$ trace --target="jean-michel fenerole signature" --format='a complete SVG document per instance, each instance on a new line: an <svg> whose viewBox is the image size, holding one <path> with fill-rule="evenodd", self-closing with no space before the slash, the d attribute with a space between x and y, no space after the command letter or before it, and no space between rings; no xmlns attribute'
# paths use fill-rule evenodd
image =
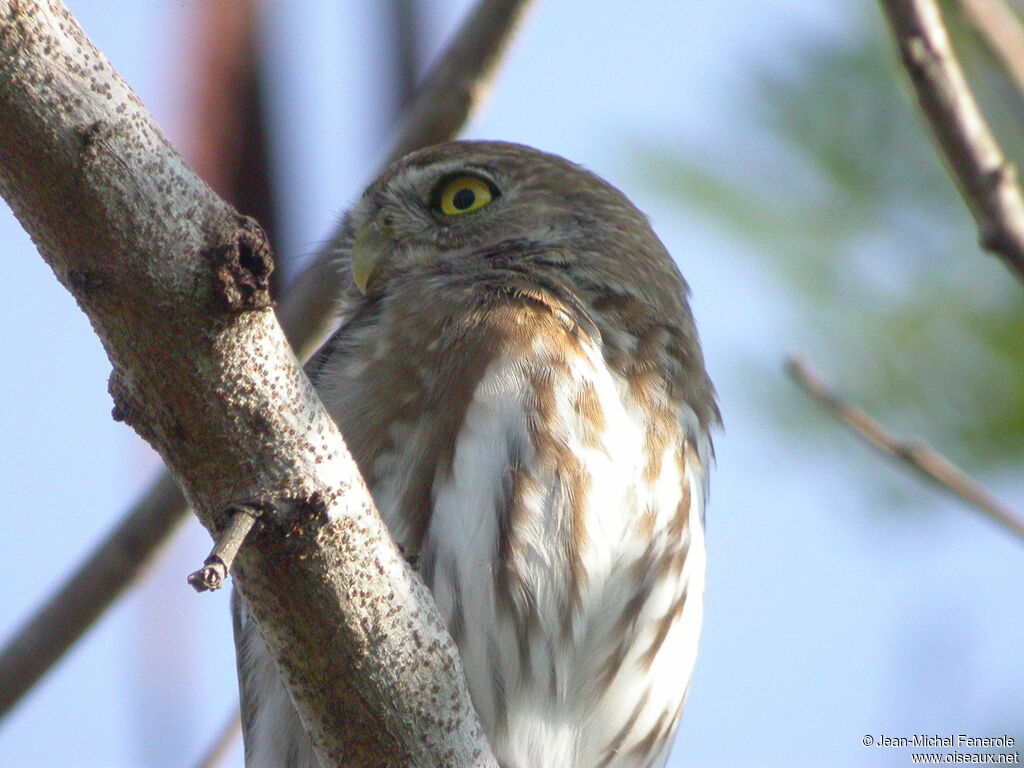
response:
<svg viewBox="0 0 1024 768"><path fill-rule="evenodd" d="M910 737L895 737L882 734L874 737L866 735L863 740L866 746L889 747L936 747L959 748L1006 748L1015 746L1015 740L1012 736L1004 735L996 737L975 737L962 734L941 735L937 734L916 734Z"/></svg>

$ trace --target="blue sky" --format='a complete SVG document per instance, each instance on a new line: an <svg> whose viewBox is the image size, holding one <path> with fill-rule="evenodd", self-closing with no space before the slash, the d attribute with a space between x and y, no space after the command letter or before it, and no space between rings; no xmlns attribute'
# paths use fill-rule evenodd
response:
<svg viewBox="0 0 1024 768"><path fill-rule="evenodd" d="M610 179L646 211L688 278L711 372L720 391L727 431L717 439L718 467L712 479L706 627L696 677L670 766L906 766L905 752L863 748L864 734L962 733L994 737L1015 726L1024 702L1024 619L1019 608L1024 576L1019 543L937 494L923 494L922 514L891 519L875 513L888 499L866 489L846 460L862 449L840 432L810 447L782 434L752 393L778 384L783 354L810 346L817 334L764 271L706 221L660 196L630 158L646 142L741 153L753 127L737 124L736 100L756 63L790 63L792 43L806 36L842 35L849 5L780 0L671 3L666 0L539 1L469 136L519 141L567 156ZM83 314L52 276L6 208L0 205L0 277L8 292L0 307L0 430L0 636L6 636L122 514L159 468L149 449L109 416L108 363ZM191 521L149 575L0 727L0 766L182 766L195 759L232 707L236 692L226 593L197 597L183 579L207 554L207 535ZM286 207L282 249L287 256L310 254L376 169L389 135L377 111L375 33L364 3L265 3L271 57L272 137L279 150L278 178ZM68 4L175 140L181 133L180 107L188 85L181 47L192 4L137 0L76 0ZM430 45L435 49L469 4L431 2ZM1024 499L1024 481L1007 477L994 486L1008 500ZM880 462L877 470L889 487L916 483Z"/></svg>

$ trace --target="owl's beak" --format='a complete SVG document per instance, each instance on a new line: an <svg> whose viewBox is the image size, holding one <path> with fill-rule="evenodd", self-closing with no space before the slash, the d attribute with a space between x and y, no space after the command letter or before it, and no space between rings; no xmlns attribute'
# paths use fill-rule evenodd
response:
<svg viewBox="0 0 1024 768"><path fill-rule="evenodd" d="M366 294L369 285L379 270L380 261L388 250L388 240L377 219L373 219L359 228L356 233L351 252L351 269L354 281L361 293Z"/></svg>

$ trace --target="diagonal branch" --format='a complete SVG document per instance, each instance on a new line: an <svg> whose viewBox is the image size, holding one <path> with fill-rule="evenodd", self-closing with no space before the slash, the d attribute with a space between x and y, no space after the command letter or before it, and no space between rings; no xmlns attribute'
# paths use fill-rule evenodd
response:
<svg viewBox="0 0 1024 768"><path fill-rule="evenodd" d="M1024 517L975 482L961 470L924 443L899 438L862 410L839 397L820 376L798 357L790 356L786 363L787 373L804 391L820 403L838 420L847 426L866 443L952 494L1018 536L1024 539Z"/></svg>
<svg viewBox="0 0 1024 768"><path fill-rule="evenodd" d="M1014 167L1008 163L984 119L953 52L936 0L881 0L881 4L893 31L920 106L928 120L936 140L958 184L961 194L975 219L982 247L998 256L1017 279L1024 284L1024 203Z"/></svg>
<svg viewBox="0 0 1024 768"><path fill-rule="evenodd" d="M221 588L228 575L241 547L259 519L259 510L243 505L238 505L227 510L229 521L226 527L217 539L211 553L204 562L203 567L188 576L187 581L198 592L217 590Z"/></svg>
<svg viewBox="0 0 1024 768"><path fill-rule="evenodd" d="M184 518L187 508L180 490L172 477L165 473L143 496L129 513L76 571L17 632L0 653L0 714L6 713L103 613L128 585L140 576L151 561L156 544L168 539Z"/></svg>
<svg viewBox="0 0 1024 768"><path fill-rule="evenodd" d="M1018 91L1024 97L1024 25L1016 14L1003 0L959 0L959 4L972 24L981 36L991 51L1002 64L1016 85Z"/></svg>
<svg viewBox="0 0 1024 768"><path fill-rule="evenodd" d="M242 505L259 511L261 521L234 559L233 579L247 602L324 766L496 766L467 692L459 655L425 585L413 574L391 538L340 435L292 353L272 311L268 288L272 259L262 231L215 196L174 151L137 98L59 0L0 0L0 190L46 261L89 318L111 362L110 390L116 414L155 447L179 482L202 524L219 540L227 524L227 511Z"/></svg>
<svg viewBox="0 0 1024 768"><path fill-rule="evenodd" d="M4 716L43 675L142 572L188 511L184 499L170 475L164 475L142 498L103 543L85 560L51 599L19 629L0 654L0 717ZM457 116L439 106L451 102L442 95L450 87L478 94L496 71L499 53L506 49L529 0L480 0L474 13L455 36L426 80L433 85L418 97L423 106L414 111L417 129L402 129L402 144L413 149L455 136L479 102L466 103ZM300 359L307 359L318 346L333 322L332 301L340 287L332 238L287 292L277 313L285 334ZM486 42L483 48L471 46L465 39L469 35ZM450 80L440 76L443 68ZM428 105L436 104L432 114Z"/></svg>
<svg viewBox="0 0 1024 768"><path fill-rule="evenodd" d="M388 124L392 124L403 117L415 94L420 64L421 21L422 9L418 0L387 0L379 8L383 21L382 26L388 38L385 50L390 59L385 66L394 114L388 116Z"/></svg>
<svg viewBox="0 0 1024 768"><path fill-rule="evenodd" d="M481 2L461 26L450 45L433 65L419 89L388 158L389 163L419 148L444 141L457 134L486 93L503 54L530 4L528 0L503 0L492 2Z"/></svg>

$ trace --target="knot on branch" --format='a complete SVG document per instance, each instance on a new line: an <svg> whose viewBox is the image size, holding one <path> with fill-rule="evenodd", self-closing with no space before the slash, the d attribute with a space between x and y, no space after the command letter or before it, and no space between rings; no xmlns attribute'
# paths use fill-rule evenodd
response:
<svg viewBox="0 0 1024 768"><path fill-rule="evenodd" d="M302 489L276 496L273 500L262 504L263 515L260 520L264 523L263 530L267 535L284 538L303 537L312 534L329 522L328 511L336 496L321 489Z"/></svg>
<svg viewBox="0 0 1024 768"><path fill-rule="evenodd" d="M142 408L138 401L134 388L126 378L122 370L115 368L108 379L108 391L114 403L111 414L114 421L124 423L132 428L144 439L151 443L157 436L145 418L141 418Z"/></svg>
<svg viewBox="0 0 1024 768"><path fill-rule="evenodd" d="M76 296L82 297L94 293L105 286L108 281L108 276L99 270L92 270L72 268L66 273L66 281Z"/></svg>
<svg viewBox="0 0 1024 768"><path fill-rule="evenodd" d="M113 132L112 126L107 122L103 120L97 120L89 124L77 126L75 131L81 143L83 149L87 151L93 151L95 147L101 145Z"/></svg>
<svg viewBox="0 0 1024 768"><path fill-rule="evenodd" d="M272 253L265 234L257 222L249 217L238 215L217 233L217 244L202 252L212 262L216 293L230 311L239 312L264 309L273 306L269 290L269 277L274 268Z"/></svg>

